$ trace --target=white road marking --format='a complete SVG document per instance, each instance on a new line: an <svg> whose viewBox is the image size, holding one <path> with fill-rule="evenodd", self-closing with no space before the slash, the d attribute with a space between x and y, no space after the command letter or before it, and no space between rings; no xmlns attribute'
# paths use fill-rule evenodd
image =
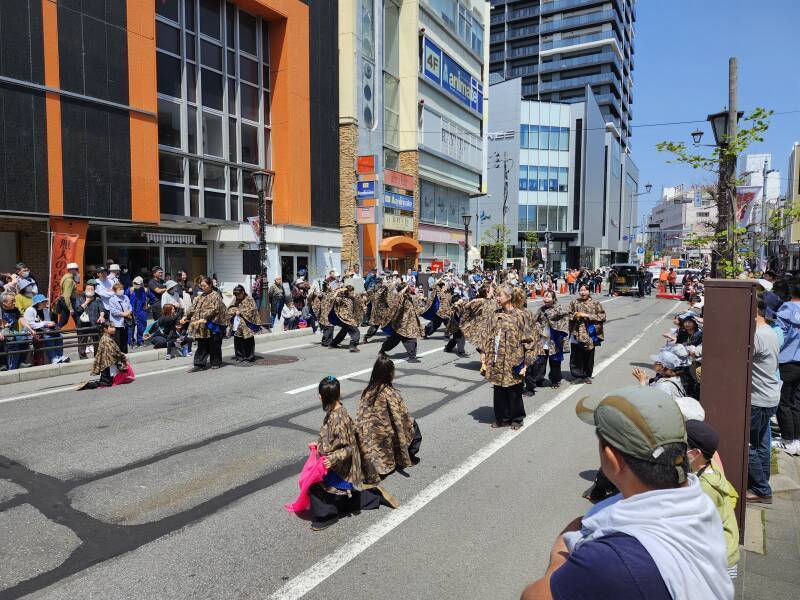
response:
<svg viewBox="0 0 800 600"><path fill-rule="evenodd" d="M585 386L577 385L564 390L551 400L545 403L526 419L521 429L516 432L510 430L500 435L491 442L477 451L465 461L426 487L406 504L388 514L385 518L371 526L365 531L288 582L269 596L269 600L294 600L302 597L358 556L363 552L431 502L516 438L521 432L531 427L543 417ZM642 339L647 331L673 313L677 304L655 321L647 326L624 346L596 367L595 374L602 372Z"/></svg>
<svg viewBox="0 0 800 600"><path fill-rule="evenodd" d="M348 379L371 372L373 367L369 367L361 370L336 377L337 379L342 380ZM318 387L319 383L316 383L287 391L286 394L293 395L319 388ZM440 347L417 354L418 358L424 356L443 350L445 347ZM407 362L409 359L399 359L393 361L396 365L399 363Z"/></svg>
<svg viewBox="0 0 800 600"><path fill-rule="evenodd" d="M0 399L0 404L49 395L65 391L74 391L77 384L70 385L21 395L7 398ZM186 370L190 364L186 363L181 366L143 373L135 375L137 379L151 376L164 374L182 370ZM259 352L256 354L268 354L306 347L314 346L317 344L309 343Z"/></svg>

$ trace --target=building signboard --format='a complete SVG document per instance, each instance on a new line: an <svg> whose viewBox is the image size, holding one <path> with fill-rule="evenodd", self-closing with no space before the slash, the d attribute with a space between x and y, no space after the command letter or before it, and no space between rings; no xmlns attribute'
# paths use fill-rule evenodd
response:
<svg viewBox="0 0 800 600"><path fill-rule="evenodd" d="M406 190L413 191L415 187L416 180L413 176L389 169L384 169L384 185Z"/></svg>
<svg viewBox="0 0 800 600"><path fill-rule="evenodd" d="M357 181L357 199L361 200L366 199L375 198L375 181Z"/></svg>
<svg viewBox="0 0 800 600"><path fill-rule="evenodd" d="M413 218L408 216L401 215L390 213L384 213L384 229L389 229L401 231L413 231Z"/></svg>
<svg viewBox="0 0 800 600"><path fill-rule="evenodd" d="M469 108L479 113L483 113L483 86L480 80L474 77L464 68L454 60L429 38L425 36L423 44L424 50L423 73L426 78Z"/></svg>
<svg viewBox="0 0 800 600"><path fill-rule="evenodd" d="M357 156L357 174L364 174L375 173L375 155L366 155L362 156Z"/></svg>
<svg viewBox="0 0 800 600"><path fill-rule="evenodd" d="M356 222L359 224L371 224L375 223L375 207L356 207Z"/></svg>
<svg viewBox="0 0 800 600"><path fill-rule="evenodd" d="M414 210L414 197L412 196L386 191L384 194L384 205L388 207L412 211Z"/></svg>

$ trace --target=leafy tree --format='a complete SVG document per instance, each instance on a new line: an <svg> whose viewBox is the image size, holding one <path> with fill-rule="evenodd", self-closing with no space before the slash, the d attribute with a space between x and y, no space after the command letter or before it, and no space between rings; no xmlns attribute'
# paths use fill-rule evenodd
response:
<svg viewBox="0 0 800 600"><path fill-rule="evenodd" d="M506 248L510 242L510 229L502 224L495 224L483 232L482 243L482 248L485 261L495 268L502 264Z"/></svg>
<svg viewBox="0 0 800 600"><path fill-rule="evenodd" d="M525 252L525 256L529 269L539 261L541 255L540 250L538 247L539 237L537 232L526 232L525 237L526 247Z"/></svg>

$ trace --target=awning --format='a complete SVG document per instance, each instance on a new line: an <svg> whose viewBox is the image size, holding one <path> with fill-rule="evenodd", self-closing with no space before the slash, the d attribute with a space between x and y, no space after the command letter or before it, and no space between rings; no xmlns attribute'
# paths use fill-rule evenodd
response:
<svg viewBox="0 0 800 600"><path fill-rule="evenodd" d="M382 252L395 252L408 254L413 253L418 254L422 252L422 247L420 243L413 238L406 236L392 236L383 239L380 244L379 250Z"/></svg>

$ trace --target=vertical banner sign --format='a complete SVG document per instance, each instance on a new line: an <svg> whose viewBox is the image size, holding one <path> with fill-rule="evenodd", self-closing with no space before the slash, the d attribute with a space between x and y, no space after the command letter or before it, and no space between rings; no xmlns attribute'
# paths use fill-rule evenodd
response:
<svg viewBox="0 0 800 600"><path fill-rule="evenodd" d="M483 85L480 79L473 76L463 67L440 48L430 38L425 37L423 43L423 64L422 68L424 76L431 82L472 110L479 113L483 113Z"/></svg>
<svg viewBox="0 0 800 600"><path fill-rule="evenodd" d="M738 227L747 227L750 223L754 212L754 208L761 200L762 186L737 186L736 218Z"/></svg>
<svg viewBox="0 0 800 600"><path fill-rule="evenodd" d="M50 264L50 276L49 295L50 305L53 306L54 302L59 296L61 292L61 279L67 271L66 266L71 262L76 262L79 235L75 234L59 233L57 232L52 234L52 238Z"/></svg>

